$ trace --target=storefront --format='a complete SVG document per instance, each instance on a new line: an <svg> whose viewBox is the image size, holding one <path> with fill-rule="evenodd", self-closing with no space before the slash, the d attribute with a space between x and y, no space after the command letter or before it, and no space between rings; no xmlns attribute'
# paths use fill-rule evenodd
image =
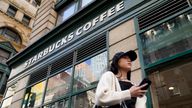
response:
<svg viewBox="0 0 192 108"><path fill-rule="evenodd" d="M192 33L191 29L192 25L191 21L192 15L190 2L186 0L171 1L157 0L138 0L134 1L128 0L115 0L111 1L107 0L99 1L94 1L83 10L72 17L68 19L69 25L65 21L63 26L62 23L50 32L8 61L8 63L11 67L11 74L7 85L7 89L3 100L1 108L6 108L10 106L12 108L36 108L92 108L95 102L94 95L97 84L100 77L108 68L113 55L119 51L135 50L138 55L138 59L133 62L132 73L132 77L131 79L137 86L144 77L149 77L153 83L147 95L148 99L147 106L149 108L178 108L190 108L192 105L192 99L190 98L192 94L192 83L190 70L192 69L192 55ZM90 11L83 12L87 9Z"/></svg>

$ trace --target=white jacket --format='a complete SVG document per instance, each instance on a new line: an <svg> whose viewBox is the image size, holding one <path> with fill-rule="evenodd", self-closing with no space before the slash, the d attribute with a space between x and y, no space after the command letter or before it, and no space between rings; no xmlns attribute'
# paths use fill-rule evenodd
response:
<svg viewBox="0 0 192 108"><path fill-rule="evenodd" d="M131 99L131 95L129 90L125 90L121 91L121 88L118 80L114 74L112 72L108 71L104 73L99 81L98 85L97 86L95 97L96 104L95 102L95 104L99 106L110 106L118 104L121 104L122 102L122 101ZM144 96L140 98L137 98L136 104L136 108L146 108L146 96Z"/></svg>

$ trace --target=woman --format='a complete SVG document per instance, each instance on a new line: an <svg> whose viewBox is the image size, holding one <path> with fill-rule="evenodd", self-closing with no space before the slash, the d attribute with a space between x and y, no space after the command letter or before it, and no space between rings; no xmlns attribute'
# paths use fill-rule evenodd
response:
<svg viewBox="0 0 192 108"><path fill-rule="evenodd" d="M98 84L96 91L96 97L95 95L96 103L96 107L100 108L102 106L107 106L110 108L145 108L146 106L146 96L144 95L146 92L146 90L140 90L147 85L145 84L141 86L135 86L131 83L130 79L131 75L131 62L135 60L136 60L137 56L135 52L135 51L130 50L130 51L123 53L125 52L119 52L115 54L112 60L111 67L110 71L104 73L101 78Z"/></svg>

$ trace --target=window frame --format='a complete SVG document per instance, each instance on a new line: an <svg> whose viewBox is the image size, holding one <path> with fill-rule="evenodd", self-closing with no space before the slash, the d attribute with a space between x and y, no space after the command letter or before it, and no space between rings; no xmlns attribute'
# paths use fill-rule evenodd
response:
<svg viewBox="0 0 192 108"><path fill-rule="evenodd" d="M182 53L175 55L171 57L168 57L164 59L162 59L156 62L146 66L144 65L144 61L143 61L144 59L142 55L143 53L142 49L143 49L142 41L140 37L140 33L141 34L150 29L167 21L181 14L191 10L192 8L192 6L189 6L189 7L172 15L160 20L160 21L140 30L139 25L138 17L136 17L134 18L134 22L136 34L136 36L138 47L139 58L140 58L141 69L143 73L143 77L147 77L148 75L149 73L150 75L150 70L152 70L161 65L164 63L167 63L178 58L183 57L181 56L192 54L192 51L186 51ZM146 103L148 108L153 108L152 103L151 105L152 101L151 95L150 92L152 91L148 90L150 91L146 93L146 95L148 99L147 103Z"/></svg>
<svg viewBox="0 0 192 108"><path fill-rule="evenodd" d="M93 0L88 3L82 7L82 0L74 0L70 1L70 2L65 4L63 8L62 6L62 8L58 10L58 14L59 13L57 17L57 21L56 25L59 25L66 21L72 17L80 11L89 5L96 1L97 0ZM58 18L61 16L60 12L69 6L72 2L76 2L75 5L75 9L74 13L67 18L61 21L61 18ZM60 3L63 4L65 3L62 3L62 0L59 0L55 3L58 4Z"/></svg>
<svg viewBox="0 0 192 108"><path fill-rule="evenodd" d="M77 61L77 53L78 49L82 47L81 45L73 50L72 53L73 51L73 62L72 64L65 67L62 68L64 69L56 70L58 71L53 73L55 74L51 74L51 66L53 65L49 64L47 67L48 71L48 75L47 73L46 78L41 79L43 80L37 81L37 82L30 85L29 84L30 81L28 81L28 86L24 87L25 91L27 90L27 88L31 87L36 84L42 81L45 81L45 85L43 93L42 102L43 103L39 106L36 107L42 107L47 105L52 104L55 102L65 99L68 99L69 101L68 107L72 106L71 105L70 103L73 96L84 92L90 90L95 89L97 85L98 81L92 85L90 86L75 92L73 92L73 86L70 86L70 93L67 93L69 94L63 96L63 97L56 99L50 102L44 103L46 92L47 87L48 83L48 79L55 76L56 75L62 73L62 71L66 70L67 69L72 68L72 74L71 78L70 85L73 85L74 78L75 66L76 65L82 62L83 61L90 59L100 54L105 52L106 53L107 65L106 63L107 67L106 68L110 67L109 66L109 62L108 64L109 60L109 47L108 42L109 44L108 36L108 32L106 32L104 33L99 35L95 37L90 38L89 36L89 39L82 43L83 45L83 46L89 43L90 42L96 41L99 37L99 40L102 36L105 40L106 38L105 46L106 47L96 52L94 52L77 62L76 59ZM71 52L67 52L64 56L65 56ZM53 64L55 62L54 60ZM39 71L38 69L37 71Z"/></svg>
<svg viewBox="0 0 192 108"><path fill-rule="evenodd" d="M6 13L10 16L13 17L15 17L16 13L17 13L18 9L11 5L9 5L9 6ZM14 12L14 13L13 14L13 12Z"/></svg>
<svg viewBox="0 0 192 108"><path fill-rule="evenodd" d="M135 23L137 23L136 26L137 26L136 28L138 32L137 34L138 42L139 49L141 49L140 54L142 55L143 53L142 49L143 49L142 41L140 35L141 37L141 34L159 25L163 24L163 23L175 18L180 15L186 13L192 9L192 7L188 7L190 8L187 8L170 16L167 17L152 25L141 30L140 29L138 23L138 18L135 19ZM161 64L169 61L181 56L192 52L188 51L185 51L174 55L172 55L172 56L161 59L158 60L153 63L151 63L147 65L144 64L144 60L143 56L141 57L142 59L142 61L144 69L146 69L147 70L152 68Z"/></svg>
<svg viewBox="0 0 192 108"><path fill-rule="evenodd" d="M20 34L15 30L9 27L3 27L1 28L0 29L2 30L0 34L1 35L7 39L11 41L18 43L16 44L21 44L22 42L22 40ZM8 35L11 34L9 33L14 34L14 36L12 35ZM11 38L11 39L10 40L10 38Z"/></svg>
<svg viewBox="0 0 192 108"><path fill-rule="evenodd" d="M106 53L107 57L108 57L107 51L108 50L104 49L100 51L85 58L79 61L74 63L74 71L73 75L74 73L73 78L73 88L74 86L74 80L75 80L74 76L76 72L75 70L76 66L77 66L82 63L84 63L84 62L93 58L101 54ZM93 82L92 81L93 85L85 87L86 88L81 88L77 91L74 91L74 87L72 93L74 94L79 92L80 90L80 92L83 91L87 90L88 89L96 86L98 82L98 80ZM105 65L107 66L106 69L108 66L108 64ZM107 61L108 63L108 60Z"/></svg>
<svg viewBox="0 0 192 108"><path fill-rule="evenodd" d="M78 10L78 2L76 0L72 0L70 3L58 11L57 24L58 25L59 25L64 22L71 18ZM72 6L74 5L74 7L75 5L74 10L73 14L72 14L64 19L64 14L66 11L67 10Z"/></svg>
<svg viewBox="0 0 192 108"><path fill-rule="evenodd" d="M71 69L71 74L74 74L73 73L73 67L72 66L68 66L67 68L62 69L62 71L56 72L56 73L49 76L48 74L47 78L46 82L47 80L47 82L44 93L43 104L53 103L52 102L52 101L56 101L61 98L64 97L69 96L67 95L71 93L70 86L69 87L69 92L65 93L65 95L63 95L63 96L48 102L45 102L45 99L47 91L49 80L50 79L62 73L63 73L63 71L70 69ZM71 76L69 83L71 84L72 79L73 81L72 75Z"/></svg>
<svg viewBox="0 0 192 108"><path fill-rule="evenodd" d="M30 17L24 14L23 18L22 19L22 23L27 26L29 26L31 19Z"/></svg>
<svg viewBox="0 0 192 108"><path fill-rule="evenodd" d="M47 85L47 81L48 80L44 79L39 81L35 83L33 83L33 84L28 86L25 88L25 92L22 100L22 107L23 107L25 99L26 93L27 93L27 89L31 88L38 84L43 83L44 83L44 84L42 92L41 103L38 105L33 107L37 107L41 106L44 100L44 96ZM25 104L26 105L29 103Z"/></svg>

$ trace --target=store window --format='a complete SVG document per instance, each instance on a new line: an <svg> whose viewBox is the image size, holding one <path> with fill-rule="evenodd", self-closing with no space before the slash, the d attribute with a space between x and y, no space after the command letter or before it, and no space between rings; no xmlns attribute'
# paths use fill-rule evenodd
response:
<svg viewBox="0 0 192 108"><path fill-rule="evenodd" d="M0 63L5 64L6 64L7 59L10 57L10 52L7 51L1 48L0 49Z"/></svg>
<svg viewBox="0 0 192 108"><path fill-rule="evenodd" d="M30 22L31 18L29 16L25 15L24 14L22 21L24 25L28 26Z"/></svg>
<svg viewBox="0 0 192 108"><path fill-rule="evenodd" d="M27 88L24 99L23 103L22 108L31 108L36 107L40 105L41 105L43 97L43 92L45 88L45 81L44 81L42 82L41 82L32 86Z"/></svg>
<svg viewBox="0 0 192 108"><path fill-rule="evenodd" d="M91 2L95 0L75 0L73 1L65 7L58 12L59 14L58 13L58 18L57 25L61 24L62 22L66 20L73 15L79 10L91 3ZM61 0L57 1L59 2Z"/></svg>
<svg viewBox="0 0 192 108"><path fill-rule="evenodd" d="M46 90L45 100L44 102L46 103L62 97L63 96L69 93L70 91L71 78L72 74L72 68L70 68L54 76L49 78L48 80L48 84Z"/></svg>
<svg viewBox="0 0 192 108"><path fill-rule="evenodd" d="M71 103L72 107L73 108L93 108L93 106L95 102L95 89L91 90L90 90L77 95L72 97L72 105Z"/></svg>
<svg viewBox="0 0 192 108"><path fill-rule="evenodd" d="M97 82L102 74L102 73L106 71L107 67L107 53L106 51L102 53L80 63L75 66L74 81L74 91L76 91L80 89L88 87L95 84L95 82Z"/></svg>
<svg viewBox="0 0 192 108"><path fill-rule="evenodd" d="M157 26L141 34L140 35L143 47L143 51L144 61L145 65L156 62L157 61L174 55L185 51L188 50L192 49L192 28L191 30L192 24L192 11L189 11L189 12L182 14L176 17Z"/></svg>
<svg viewBox="0 0 192 108"><path fill-rule="evenodd" d="M2 27L4 28L0 28L0 35L4 36L6 38L11 41L13 41L19 44L21 43L21 39L19 34L14 30L10 28L6 27Z"/></svg>
<svg viewBox="0 0 192 108"><path fill-rule="evenodd" d="M12 17L15 17L17 10L16 8L10 5L7 11L7 14Z"/></svg>
<svg viewBox="0 0 192 108"><path fill-rule="evenodd" d="M151 86L151 93L153 108L192 108L192 98L191 100L192 92L192 72L191 74L192 66L192 62L183 62L177 61L181 63L178 64L168 65L166 67L156 70L158 71L152 72L149 76L149 77L152 81L153 82Z"/></svg>

